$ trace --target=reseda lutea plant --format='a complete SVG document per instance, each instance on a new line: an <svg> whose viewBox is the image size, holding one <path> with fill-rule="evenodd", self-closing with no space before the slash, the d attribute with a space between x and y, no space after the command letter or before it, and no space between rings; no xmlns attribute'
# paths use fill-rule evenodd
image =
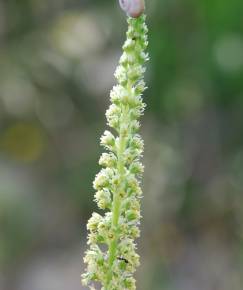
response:
<svg viewBox="0 0 243 290"><path fill-rule="evenodd" d="M135 239L139 237L140 233L138 226L140 221L140 200L142 193L140 186L140 179L143 172L143 166L140 161L143 150L143 141L138 133L140 125L139 118L143 113L145 106L141 96L145 88L143 77L145 71L144 64L148 57L145 51L147 46L147 27L145 23L144 6L140 12L136 10L136 15L132 16L131 10L127 10L128 18L128 25L127 38L123 47L123 53L115 73L118 85L114 86L110 94L111 104L106 113L108 125L113 129L114 134L106 130L101 138L101 144L108 151L100 156L99 164L104 167L96 176L93 186L96 191L95 200L99 208L107 212L103 215L94 212L86 225L89 232L88 239L89 249L85 253L84 261L87 265L86 273L82 275L82 283L91 289L95 289L95 285L100 285L101 290L136 290L133 274L139 264L139 256L136 252L136 246ZM125 4L126 0L120 0L121 7L126 10ZM143 0L127 1L131 2L144 4Z"/></svg>

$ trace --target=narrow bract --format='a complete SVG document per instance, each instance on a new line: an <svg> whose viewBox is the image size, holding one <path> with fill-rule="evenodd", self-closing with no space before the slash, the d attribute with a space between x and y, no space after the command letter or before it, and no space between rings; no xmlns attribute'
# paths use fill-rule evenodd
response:
<svg viewBox="0 0 243 290"><path fill-rule="evenodd" d="M147 27L145 23L145 14L137 18L128 17L128 25L127 38L123 47L123 53L115 73L118 84L114 86L110 94L111 104L106 113L107 121L113 132L105 131L101 139L101 144L107 152L103 153L100 158L99 163L103 168L96 176L92 186L96 189L95 200L99 208L107 211L102 215L94 212L86 227L89 231L88 240L89 247L83 260L87 264L86 273L81 276L83 284L91 289L95 289L95 285L100 284L102 290L117 290L136 289L133 273L139 265L139 257L137 253L135 240L139 237L140 207L140 200L142 196L142 191L140 185L140 179L144 168L140 161L143 151L143 141L138 133L140 125L139 120L144 111L145 105L142 99L142 94L145 89L143 77L145 71L144 64L148 57L145 51L147 46Z"/></svg>

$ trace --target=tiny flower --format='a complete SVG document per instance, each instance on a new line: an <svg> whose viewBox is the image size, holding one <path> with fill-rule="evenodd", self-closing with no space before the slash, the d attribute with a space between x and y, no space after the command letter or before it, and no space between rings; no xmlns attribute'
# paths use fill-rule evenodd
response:
<svg viewBox="0 0 243 290"><path fill-rule="evenodd" d="M107 121L109 126L116 129L119 128L119 123L121 112L121 110L117 105L113 104L112 104L106 112Z"/></svg>
<svg viewBox="0 0 243 290"><path fill-rule="evenodd" d="M105 168L107 169L103 169L97 174L93 183L93 186L95 190L99 190L104 188L105 187L109 187L109 186L111 183L112 177L113 179L114 174L113 170L109 168Z"/></svg>
<svg viewBox="0 0 243 290"><path fill-rule="evenodd" d="M97 213L93 213L87 224L87 229L91 231L92 232L97 230L99 224L102 220L103 219L102 216Z"/></svg>
<svg viewBox="0 0 243 290"><path fill-rule="evenodd" d="M131 131L132 133L136 133L139 129L140 127L140 123L136 120L132 120L134 121L131 121L130 125Z"/></svg>
<svg viewBox="0 0 243 290"><path fill-rule="evenodd" d="M144 169L144 167L141 162L137 161L135 161L130 165L129 169L131 173L141 175L143 173Z"/></svg>
<svg viewBox="0 0 243 290"><path fill-rule="evenodd" d="M108 189L103 189L98 191L97 191L95 195L95 200L97 203L98 207L102 209L109 208L111 207L111 195Z"/></svg>
<svg viewBox="0 0 243 290"><path fill-rule="evenodd" d="M137 210L129 210L127 211L126 211L125 215L127 220L130 222L131 221L140 219L140 212Z"/></svg>
<svg viewBox="0 0 243 290"><path fill-rule="evenodd" d="M135 47L135 41L130 38L128 38L125 42L123 46L123 50L126 52L132 52L132 51Z"/></svg>
<svg viewBox="0 0 243 290"><path fill-rule="evenodd" d="M145 68L141 67L143 66L137 65L132 68L133 69L128 70L127 75L128 78L134 83L135 83L140 79L141 75L145 72Z"/></svg>
<svg viewBox="0 0 243 290"><path fill-rule="evenodd" d="M135 89L135 94L140 95L146 88L145 84L143 80L141 80L136 84Z"/></svg>
<svg viewBox="0 0 243 290"><path fill-rule="evenodd" d="M128 277L124 279L124 285L125 289L135 290L136 288L135 283L136 285L135 279L132 277Z"/></svg>
<svg viewBox="0 0 243 290"><path fill-rule="evenodd" d="M111 168L116 165L117 161L117 160L116 156L112 153L102 153L102 154L99 160L99 165L107 167L111 167Z"/></svg>
<svg viewBox="0 0 243 290"><path fill-rule="evenodd" d="M100 224L99 222L98 231L99 235L103 237L105 241L109 241L109 240L113 239L114 235L114 234L111 227L112 223L112 216L110 212L106 213L104 218Z"/></svg>
<svg viewBox="0 0 243 290"><path fill-rule="evenodd" d="M131 143L130 144L131 148L136 149L137 149L142 152L143 152L144 147L144 143L140 136L138 134L136 135L131 139Z"/></svg>
<svg viewBox="0 0 243 290"><path fill-rule="evenodd" d="M102 136L101 139L101 145L102 145L106 148L112 150L115 143L115 138L112 133L107 130L106 130Z"/></svg>
<svg viewBox="0 0 243 290"><path fill-rule="evenodd" d="M137 196L141 196L142 192L141 188L140 188L138 180L134 177L136 176L131 175L127 177L126 186L127 191L130 196L134 196L133 195Z"/></svg>

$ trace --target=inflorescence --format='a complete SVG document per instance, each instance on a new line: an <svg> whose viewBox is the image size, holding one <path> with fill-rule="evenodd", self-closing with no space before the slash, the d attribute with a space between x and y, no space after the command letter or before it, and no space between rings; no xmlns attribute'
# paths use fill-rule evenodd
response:
<svg viewBox="0 0 243 290"><path fill-rule="evenodd" d="M138 132L140 126L139 119L145 108L142 98L142 94L145 89L145 84L143 78L145 70L144 64L148 59L148 55L145 51L148 44L147 39L147 27L145 23L145 14L137 18L128 17L128 25L127 38L123 47L123 53L115 73L118 84L110 92L111 104L106 113L107 123L113 130L114 134L106 130L101 138L101 144L107 151L100 156L99 164L104 168L96 175L93 186L96 191L95 200L99 208L106 211L104 215L93 213L86 226L89 232L88 239L89 248L83 260L87 264L86 273L82 275L82 284L94 290L96 285L101 285L101 290L136 290L135 281L133 274L139 264L139 256L136 252L136 245L135 240L140 236L139 225L141 216L140 211L140 200L142 196L140 181L144 168L140 161L143 151L144 144Z"/></svg>

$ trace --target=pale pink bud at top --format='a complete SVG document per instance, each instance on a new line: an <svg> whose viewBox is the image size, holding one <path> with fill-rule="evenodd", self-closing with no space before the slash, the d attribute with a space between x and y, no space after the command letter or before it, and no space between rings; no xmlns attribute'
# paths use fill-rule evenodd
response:
<svg viewBox="0 0 243 290"><path fill-rule="evenodd" d="M122 9L126 12L128 16L135 18L139 17L144 11L145 9L145 5L144 0L119 0L120 5Z"/></svg>

